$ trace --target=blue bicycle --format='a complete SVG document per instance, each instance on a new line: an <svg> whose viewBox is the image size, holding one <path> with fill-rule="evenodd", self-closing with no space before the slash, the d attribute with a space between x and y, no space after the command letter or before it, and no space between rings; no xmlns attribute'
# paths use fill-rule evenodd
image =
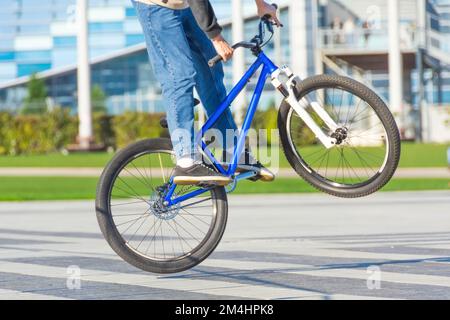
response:
<svg viewBox="0 0 450 320"><path fill-rule="evenodd" d="M232 47L250 49L257 59L212 116L207 120L200 133L201 138L211 128L259 69L260 74L236 144L231 162L225 165L217 160L204 139L199 140L199 148L210 163L220 172L234 179L229 187L179 186L173 183L172 176L175 161L170 139L151 139L137 142L119 151L105 169L98 184L96 204L97 218L104 237L116 253L125 260L138 268L154 273L172 273L184 271L198 264L209 256L218 244L224 232L228 215L227 192L231 192L241 180L254 178L258 172L238 173L238 160L245 149L246 139L267 79L270 78L273 85L284 97L278 116L278 127L282 148L288 161L296 173L317 189L335 196L351 198L366 196L382 188L392 177L397 167L400 156L400 143L399 132L393 117L386 105L371 89L349 78L327 75L316 76L303 80L292 73L288 67L277 67L264 53L262 49L273 37L273 24L264 16L259 25L259 34L250 41L240 42ZM210 60L210 67L221 61L220 56ZM271 33L270 39L265 41L266 31Z"/></svg>

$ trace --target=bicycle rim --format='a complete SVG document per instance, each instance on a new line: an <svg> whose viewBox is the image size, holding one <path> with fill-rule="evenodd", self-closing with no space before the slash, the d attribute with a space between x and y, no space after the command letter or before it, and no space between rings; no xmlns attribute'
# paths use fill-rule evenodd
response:
<svg viewBox="0 0 450 320"><path fill-rule="evenodd" d="M120 168L113 180L109 194L109 205L111 217L118 233L127 247L140 256L155 261L173 262L184 259L201 248L209 238L216 222L217 207L213 190L202 195L164 210L159 193L159 188L163 187L167 188L173 169L173 153L163 150L154 150L137 154ZM196 189L195 185L176 188L175 196L179 196Z"/></svg>
<svg viewBox="0 0 450 320"><path fill-rule="evenodd" d="M287 122L287 130L291 147L295 153L301 165L318 180L338 188L358 188L370 184L382 173L386 166L389 156L389 146L390 142L382 119L369 103L359 96L347 89L339 87L324 87L316 88L304 94L310 101L318 101L320 105L324 107L330 116L342 131L343 135L338 138L343 139L332 148L326 149L292 108L289 112ZM325 133L330 136L334 134L313 111L310 105L307 109Z"/></svg>

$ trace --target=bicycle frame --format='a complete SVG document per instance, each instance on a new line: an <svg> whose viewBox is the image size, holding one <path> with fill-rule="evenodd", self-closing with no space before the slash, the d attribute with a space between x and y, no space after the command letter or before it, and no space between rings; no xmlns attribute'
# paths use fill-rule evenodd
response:
<svg viewBox="0 0 450 320"><path fill-rule="evenodd" d="M247 134L252 122L260 100L267 79L271 74L280 69L262 52L258 55L256 60L242 78L230 92L225 99L211 117L210 116L198 134L197 144L200 144L202 150L219 172L228 176L233 176L236 172L240 156L243 151ZM234 147L233 157L227 171L223 165L219 163L202 139L207 131L212 128L225 111L229 108L232 103L257 71L262 67L261 72L256 87L241 128L237 143ZM171 186L164 200L167 206L171 206L197 196L210 190L208 189L199 189L178 197L171 199L177 186L171 179ZM239 175L236 179L240 176L239 180L248 178L250 175Z"/></svg>
<svg viewBox="0 0 450 320"><path fill-rule="evenodd" d="M305 106L310 105L317 114L333 132L339 127L318 102L311 101L307 98L302 98L299 102L295 90L296 84L302 80L293 74L286 66L279 68L261 51L258 55L256 60L242 78L231 91L215 112L206 122L197 135L197 145L199 145L206 156L216 168L221 173L230 177L235 175L238 165L239 158L243 151L247 134L252 122L260 100L267 79L270 75L273 86L284 95L285 99L326 148L331 148L335 146L336 140L323 132L312 117L306 110ZM227 170L216 159L203 140L204 135L218 120L229 107L260 67L262 67L260 76L246 114L238 139L237 143L234 148L233 156ZM199 189L178 197L171 199L177 186L171 178L169 191L164 199L164 204L167 206L175 205L206 192L211 189ZM248 172L234 177L236 181L249 178L256 175L256 173ZM285 83L279 80L280 73L284 73L289 80Z"/></svg>

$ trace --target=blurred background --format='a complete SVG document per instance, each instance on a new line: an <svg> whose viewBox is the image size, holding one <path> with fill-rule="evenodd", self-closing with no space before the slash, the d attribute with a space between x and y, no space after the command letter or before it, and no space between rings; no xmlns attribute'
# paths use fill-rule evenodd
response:
<svg viewBox="0 0 450 320"><path fill-rule="evenodd" d="M130 0L0 0L0 148L0 178L10 186L4 189L3 199L33 199L34 189L25 190L39 184L19 182L11 177L41 176L48 181L70 175L70 171L61 172L34 170L30 168L101 168L112 155L105 150L114 150L139 139L168 135L159 125L159 120L164 111L160 88L148 61L142 31ZM429 188L449 189L448 175L450 128L450 0L279 0L280 15L285 28L277 30L274 39L267 48L267 53L279 65L286 64L303 77L324 73L349 76L368 85L384 99L396 117L404 144L401 168L415 169L416 174L405 175L411 189L421 183ZM253 0L211 0L229 43L254 37L258 20ZM282 99L269 83L266 88L254 126L258 128L276 129L277 107ZM227 88L231 88L253 61L251 54L243 52L225 66ZM244 92L232 107L237 120L241 119L249 94ZM11 184L17 183L22 191L12 192ZM90 173L92 187L98 171ZM198 116L200 123L205 117L199 107ZM280 165L288 167L285 159L280 159ZM74 151L97 151L80 154ZM71 194L72 198L87 197L79 195ZM254 82L246 90L252 92ZM306 186L295 190L310 190Z"/></svg>

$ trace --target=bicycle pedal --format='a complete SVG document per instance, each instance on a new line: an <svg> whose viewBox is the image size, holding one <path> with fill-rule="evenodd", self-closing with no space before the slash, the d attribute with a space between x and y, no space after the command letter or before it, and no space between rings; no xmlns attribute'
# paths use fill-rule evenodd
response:
<svg viewBox="0 0 450 320"><path fill-rule="evenodd" d="M261 180L261 176L257 175L254 176L246 179L249 181L256 182L260 180Z"/></svg>

